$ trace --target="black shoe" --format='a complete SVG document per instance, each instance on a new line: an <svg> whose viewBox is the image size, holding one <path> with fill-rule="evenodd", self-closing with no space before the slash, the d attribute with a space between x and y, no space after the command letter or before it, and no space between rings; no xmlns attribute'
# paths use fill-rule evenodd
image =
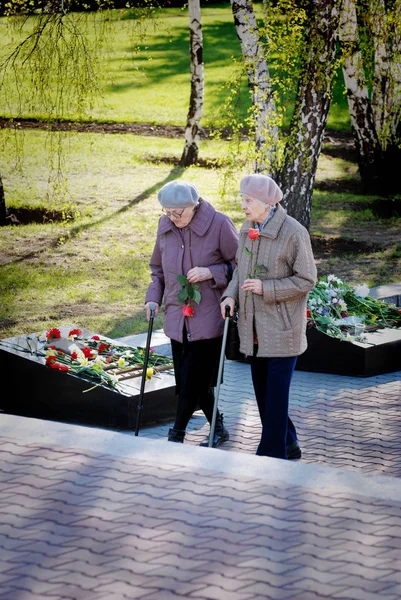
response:
<svg viewBox="0 0 401 600"><path fill-rule="evenodd" d="M214 437L213 442L213 448L217 447L225 441L229 440L229 433L224 425L223 420L223 414L217 416L216 420ZM205 447L209 447L209 442L210 434L206 439L201 442L200 446Z"/></svg>
<svg viewBox="0 0 401 600"><path fill-rule="evenodd" d="M301 458L302 454L302 453L301 449L297 440L291 444L286 447L287 454L287 458L288 460L297 459Z"/></svg>
<svg viewBox="0 0 401 600"><path fill-rule="evenodd" d="M168 434L168 441L171 442L179 443L183 443L186 432L185 430L178 430L174 428L170 428Z"/></svg>

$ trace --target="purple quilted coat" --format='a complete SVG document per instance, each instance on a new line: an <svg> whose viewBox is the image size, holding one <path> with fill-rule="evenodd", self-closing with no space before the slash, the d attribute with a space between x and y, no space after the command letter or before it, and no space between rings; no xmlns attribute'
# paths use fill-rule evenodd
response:
<svg viewBox="0 0 401 600"><path fill-rule="evenodd" d="M185 322L189 342L217 337L223 334L224 323L220 310L220 298L227 285L228 262L235 268L235 257L238 246L238 233L231 218L215 210L209 202L202 200L198 209L187 227L180 229L166 216L162 216L159 221L156 241L150 263L152 280L147 291L145 302L155 302L161 305L164 298L164 332L171 339L182 342ZM200 305L194 304L194 317L186 317L182 316L182 305L178 300L178 294L182 286L177 279L178 274L186 275L192 267L209 267L214 278L198 284L201 297Z"/></svg>

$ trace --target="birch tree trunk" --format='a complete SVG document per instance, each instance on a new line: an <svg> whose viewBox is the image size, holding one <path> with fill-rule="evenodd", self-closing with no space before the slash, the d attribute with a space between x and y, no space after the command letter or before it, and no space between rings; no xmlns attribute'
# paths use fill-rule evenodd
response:
<svg viewBox="0 0 401 600"><path fill-rule="evenodd" d="M180 163L181 166L188 166L197 162L199 151L200 127L200 122L202 114L204 97L204 76L203 53L203 40L201 23L200 0L189 0L188 4L190 25L190 58L191 88L189 108L185 133L185 143L183 152Z"/></svg>
<svg viewBox="0 0 401 600"><path fill-rule="evenodd" d="M380 186L380 164L381 160L380 145L378 138L369 96L362 55L359 43L359 38L355 0L343 0L341 11L339 27L339 39L341 43L343 57L343 64L342 68L347 95L353 136L358 158L359 171L364 191L368 192L377 191Z"/></svg>
<svg viewBox="0 0 401 600"><path fill-rule="evenodd" d="M253 108L254 110L256 159L255 172L274 172L276 167L275 160L278 138L277 114L268 67L263 49L260 40L258 28L253 10L252 3L248 0L230 0L237 33L246 67Z"/></svg>
<svg viewBox="0 0 401 600"><path fill-rule="evenodd" d="M308 13L309 19L305 42L302 68L288 140L286 144L284 165L277 180L283 191L283 205L291 215L309 229L313 186L330 104L332 85L335 67L335 36L339 19L340 0L311 0Z"/></svg>
<svg viewBox="0 0 401 600"><path fill-rule="evenodd" d="M7 210L6 206L5 199L4 189L2 181L1 174L0 175L0 226L3 226L7 224Z"/></svg>
<svg viewBox="0 0 401 600"><path fill-rule="evenodd" d="M387 18L385 6L383 0L370 0L370 16L369 20L374 47L374 69L372 87L372 107L375 124L382 147L384 148L388 139L389 109L389 105L392 104L392 89L387 49L388 45L387 26Z"/></svg>
<svg viewBox="0 0 401 600"><path fill-rule="evenodd" d="M397 193L401 191L401 182L397 172L401 163L401 30L401 0L395 0L393 4L386 5L385 0L370 0L368 19L369 32L373 41L374 49L374 69L372 87L372 108L377 134L381 147L381 160L380 187L379 191L383 194Z"/></svg>

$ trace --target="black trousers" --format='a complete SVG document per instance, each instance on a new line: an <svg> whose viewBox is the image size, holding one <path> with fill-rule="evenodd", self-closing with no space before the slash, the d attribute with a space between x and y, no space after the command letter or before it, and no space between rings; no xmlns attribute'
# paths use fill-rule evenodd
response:
<svg viewBox="0 0 401 600"><path fill-rule="evenodd" d="M176 391L178 398L176 417L174 428L180 430L185 430L198 404L209 422L212 422L214 402L214 388L217 384L217 379L222 341L222 336L215 338L204 340L188 342L184 334L184 342L171 341L176 383Z"/></svg>

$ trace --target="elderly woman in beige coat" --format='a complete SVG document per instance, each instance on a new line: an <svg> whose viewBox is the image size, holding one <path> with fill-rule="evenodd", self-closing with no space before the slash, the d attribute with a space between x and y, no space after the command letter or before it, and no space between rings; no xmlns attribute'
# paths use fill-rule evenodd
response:
<svg viewBox="0 0 401 600"><path fill-rule="evenodd" d="M263 174L252 174L243 178L240 183L240 195L246 220L241 227L236 269L233 274L232 280L222 296L221 309L224 318L226 305L230 306L230 315L238 310L238 325L241 352L249 358L254 389L262 425L262 435L257 451L258 455L287 459L300 458L301 452L295 427L288 414L290 385L298 356L307 349L306 330L306 309L308 293L316 283L316 268L308 232L298 221L288 215L280 204L283 194L272 178Z"/></svg>

